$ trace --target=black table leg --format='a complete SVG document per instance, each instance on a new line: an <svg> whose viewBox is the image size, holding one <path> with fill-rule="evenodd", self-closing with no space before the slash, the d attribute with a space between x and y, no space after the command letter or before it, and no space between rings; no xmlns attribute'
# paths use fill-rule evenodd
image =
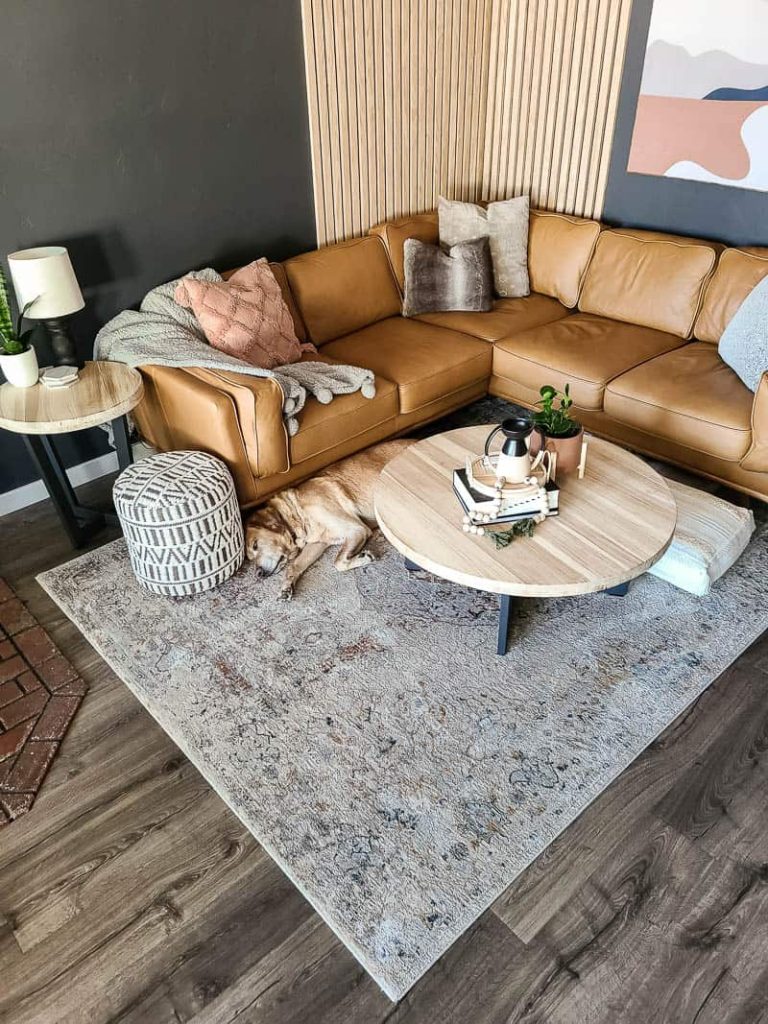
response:
<svg viewBox="0 0 768 1024"><path fill-rule="evenodd" d="M501 594L500 596L497 644L497 654L503 656L507 653L511 606L512 598L508 595Z"/></svg>
<svg viewBox="0 0 768 1024"><path fill-rule="evenodd" d="M24 442L43 481L72 544L78 548L84 545L95 531L103 524L103 517L96 511L79 506L65 469L49 438L43 435L24 435Z"/></svg>
<svg viewBox="0 0 768 1024"><path fill-rule="evenodd" d="M133 462L131 446L129 440L127 417L121 416L112 421L113 439L114 446L117 453L118 460L118 464L120 471L124 470Z"/></svg>
<svg viewBox="0 0 768 1024"><path fill-rule="evenodd" d="M630 582L625 583L615 587L606 589L604 593L614 596L625 596L629 592Z"/></svg>

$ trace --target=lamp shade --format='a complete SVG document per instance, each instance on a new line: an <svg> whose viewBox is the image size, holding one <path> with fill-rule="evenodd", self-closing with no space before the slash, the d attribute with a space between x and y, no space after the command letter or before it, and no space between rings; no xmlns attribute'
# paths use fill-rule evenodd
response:
<svg viewBox="0 0 768 1024"><path fill-rule="evenodd" d="M85 304L66 248L59 246L49 246L17 251L8 255L8 263L20 311L30 302L34 302L25 315L29 319L51 319L69 315L83 308Z"/></svg>

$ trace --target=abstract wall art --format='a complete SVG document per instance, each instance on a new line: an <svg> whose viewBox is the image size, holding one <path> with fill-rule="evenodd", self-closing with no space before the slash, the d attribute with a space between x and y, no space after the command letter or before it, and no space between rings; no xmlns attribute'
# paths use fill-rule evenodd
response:
<svg viewBox="0 0 768 1024"><path fill-rule="evenodd" d="M654 0L628 166L629 172L685 179L768 192L768 0Z"/></svg>

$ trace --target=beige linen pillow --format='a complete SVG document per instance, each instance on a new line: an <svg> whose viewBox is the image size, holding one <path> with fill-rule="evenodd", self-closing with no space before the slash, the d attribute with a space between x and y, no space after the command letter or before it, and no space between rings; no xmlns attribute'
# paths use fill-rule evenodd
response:
<svg viewBox="0 0 768 1024"><path fill-rule="evenodd" d="M482 237L489 237L495 288L499 296L512 298L527 296L530 292L527 258L529 227L529 198L524 196L490 203L486 209L476 204L450 200L440 197L438 207L439 235L440 243L448 246Z"/></svg>

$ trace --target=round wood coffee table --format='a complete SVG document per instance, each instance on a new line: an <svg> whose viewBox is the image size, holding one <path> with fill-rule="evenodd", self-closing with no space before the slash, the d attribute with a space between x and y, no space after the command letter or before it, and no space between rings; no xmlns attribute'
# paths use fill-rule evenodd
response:
<svg viewBox="0 0 768 1024"><path fill-rule="evenodd" d="M619 595L627 592L628 584L655 563L671 543L677 516L675 501L665 480L642 460L614 444L591 437L584 479L569 476L560 480L560 514L541 523L531 538L518 538L506 548L497 549L489 538L462 532L463 512L452 489L452 470L464 466L466 457L480 454L492 424L458 429L420 441L393 460L383 471L374 495L377 521L387 539L405 557L408 568L422 568L453 582L501 595L497 652L506 654L511 597L560 597L605 591Z"/></svg>

